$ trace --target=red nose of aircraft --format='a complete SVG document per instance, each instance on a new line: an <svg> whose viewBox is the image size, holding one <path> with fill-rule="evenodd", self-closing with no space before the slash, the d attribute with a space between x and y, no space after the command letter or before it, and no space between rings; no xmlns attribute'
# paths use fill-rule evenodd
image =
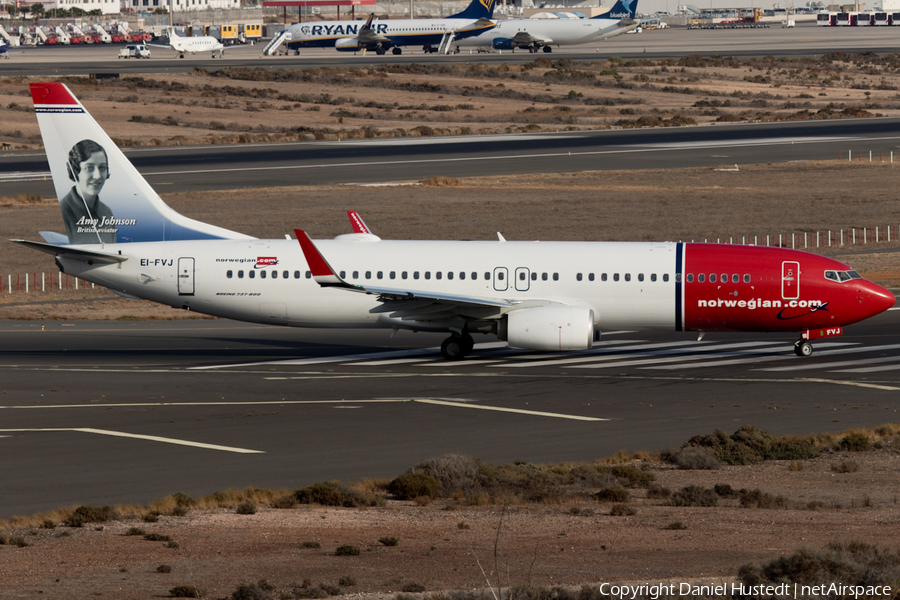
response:
<svg viewBox="0 0 900 600"><path fill-rule="evenodd" d="M876 283L866 280L861 280L859 288L859 309L865 316L861 318L868 318L881 313L893 307L896 301L894 294L887 289Z"/></svg>

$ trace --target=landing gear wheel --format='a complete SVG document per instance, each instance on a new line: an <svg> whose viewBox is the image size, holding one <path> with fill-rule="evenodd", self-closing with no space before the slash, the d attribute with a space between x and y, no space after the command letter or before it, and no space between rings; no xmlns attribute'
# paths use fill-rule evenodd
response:
<svg viewBox="0 0 900 600"><path fill-rule="evenodd" d="M463 333L460 337L463 345L464 355L468 355L473 349L474 345L474 341L472 337L467 333Z"/></svg>
<svg viewBox="0 0 900 600"><path fill-rule="evenodd" d="M796 355L802 357L807 357L812 355L813 351L813 346L807 341L802 340L795 343L794 350Z"/></svg>
<svg viewBox="0 0 900 600"><path fill-rule="evenodd" d="M385 49L384 49L380 47L376 48L376 54L380 56L385 54Z"/></svg>
<svg viewBox="0 0 900 600"><path fill-rule="evenodd" d="M552 48L549 46L544 46L543 48L543 52L546 53L552 53Z"/></svg>
<svg viewBox="0 0 900 600"><path fill-rule="evenodd" d="M400 55L402 54L402 50L400 47L396 47L392 49L392 53L395 55Z"/></svg>
<svg viewBox="0 0 900 600"><path fill-rule="evenodd" d="M449 361L456 361L461 360L465 357L466 351L466 344L465 340L462 336L454 335L444 340L441 346L441 353L444 358Z"/></svg>

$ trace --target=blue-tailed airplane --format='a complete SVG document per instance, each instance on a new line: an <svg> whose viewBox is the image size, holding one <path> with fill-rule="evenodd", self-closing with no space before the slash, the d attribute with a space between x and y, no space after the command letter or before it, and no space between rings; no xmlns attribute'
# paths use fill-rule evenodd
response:
<svg viewBox="0 0 900 600"><path fill-rule="evenodd" d="M473 0L463 12L439 19L398 19L376 20L372 14L366 21L328 21L291 24L288 30L291 34L291 41L287 42L288 48L297 51L305 47L333 47L340 51L374 50L380 56L391 50L393 54L401 54L403 46L422 46L424 51L446 53L459 41L492 29L496 25L492 18L495 0Z"/></svg>
<svg viewBox="0 0 900 600"><path fill-rule="evenodd" d="M572 45L594 42L634 30L641 24L635 17L638 0L618 0L608 13L589 19L514 19L498 21L496 27L460 40L456 44L461 47L469 46L490 47L500 50L511 50L517 48L525 48L535 52L542 47L544 52L552 52L552 46Z"/></svg>

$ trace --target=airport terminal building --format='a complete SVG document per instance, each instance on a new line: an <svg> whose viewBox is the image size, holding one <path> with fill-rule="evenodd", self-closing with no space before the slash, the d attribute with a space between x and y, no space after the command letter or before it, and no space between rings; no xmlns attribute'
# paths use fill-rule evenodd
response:
<svg viewBox="0 0 900 600"><path fill-rule="evenodd" d="M241 8L241 0L20 0L17 4L20 10L28 10L33 4L42 4L46 12L52 9L67 9L78 8L88 12L100 9L101 14L117 14L125 12L151 12L157 9L170 9L170 2L172 10L176 12L180 11L214 9L226 9Z"/></svg>

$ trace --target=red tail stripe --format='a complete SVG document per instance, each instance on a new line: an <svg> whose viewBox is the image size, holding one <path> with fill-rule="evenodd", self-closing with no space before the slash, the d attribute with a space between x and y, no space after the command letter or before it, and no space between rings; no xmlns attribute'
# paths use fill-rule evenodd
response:
<svg viewBox="0 0 900 600"><path fill-rule="evenodd" d="M33 101L35 105L76 105L79 103L63 83L31 83L29 87L32 95Z"/></svg>
<svg viewBox="0 0 900 600"><path fill-rule="evenodd" d="M319 252L307 234L302 230L295 229L294 231L305 257L309 267L314 277L322 276L335 275Z"/></svg>

